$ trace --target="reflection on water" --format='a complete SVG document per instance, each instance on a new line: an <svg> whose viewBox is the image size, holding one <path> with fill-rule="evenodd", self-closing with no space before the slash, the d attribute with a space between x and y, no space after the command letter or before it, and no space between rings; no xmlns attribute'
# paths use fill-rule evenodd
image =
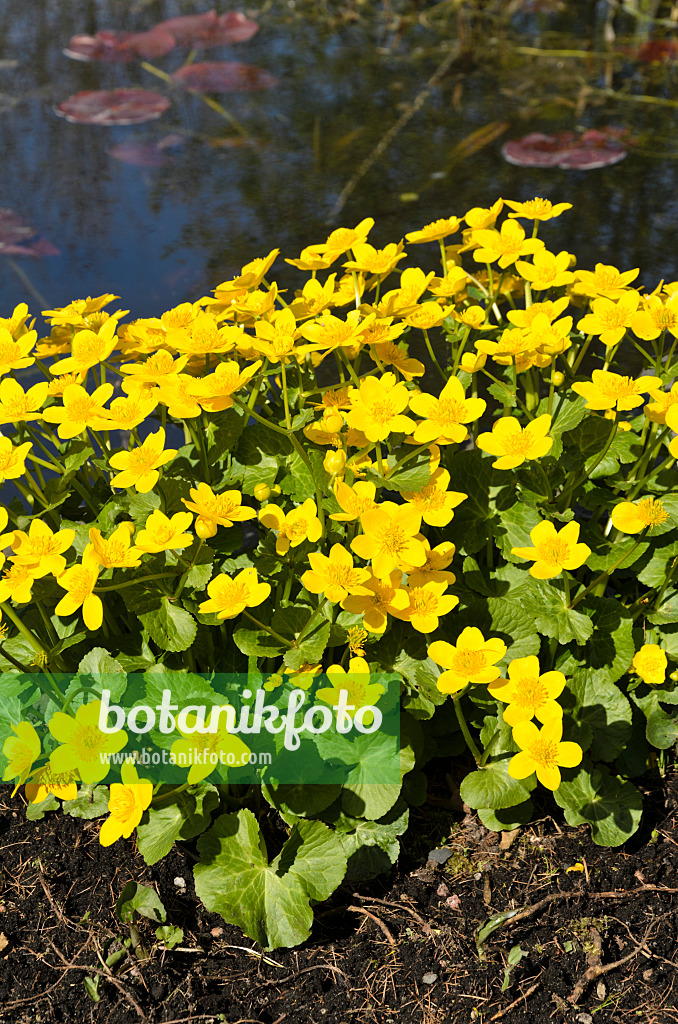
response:
<svg viewBox="0 0 678 1024"><path fill-rule="evenodd" d="M137 316L153 315L187 298L195 298L236 273L242 264L278 245L290 258L329 233L328 215L348 182L448 56L443 78L358 183L338 217L350 225L369 215L378 221L371 240L381 246L434 219L489 204L498 196L520 199L541 195L574 203L574 211L544 229L549 248L577 251L582 266L601 260L625 268L641 266L640 282L652 289L660 278L678 279L675 117L676 79L672 63L637 63L638 23L629 16L609 24L616 56L605 58L605 3L484 2L484 17L459 16L457 3L404 0L367 4L276 0L243 11L260 22L261 30L251 41L197 56L197 60L239 60L265 68L280 82L275 89L218 97L250 134L244 140L200 99L153 77L138 64L88 64L70 60L61 53L73 35L108 29L146 30L163 19L210 9L200 0L6 0L0 11L0 138L3 156L2 206L12 208L60 250L61 255L19 262L49 306L63 305L74 297L114 291ZM501 159L501 143L535 130L549 132L607 125L629 128L639 144L620 165L589 172L514 167ZM145 125L113 128L69 124L53 115L52 106L80 90L137 86L169 94L173 104L163 118ZM184 139L158 167L131 166L106 154L117 146L154 145L170 134ZM36 312L40 305L8 266L0 263L0 294L3 316L25 297ZM156 61L165 72L177 70L186 54L176 51ZM295 271L281 262L275 276L282 287L295 287ZM644 93L663 102L650 104L632 98ZM415 250L411 263L426 259ZM556 48L558 57L538 52Z"/></svg>

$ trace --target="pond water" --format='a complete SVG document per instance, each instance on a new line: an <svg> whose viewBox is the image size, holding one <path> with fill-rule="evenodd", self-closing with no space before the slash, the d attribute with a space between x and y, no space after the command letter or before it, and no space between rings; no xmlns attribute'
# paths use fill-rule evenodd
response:
<svg viewBox="0 0 678 1024"><path fill-rule="evenodd" d="M541 232L551 250L570 249L585 267L600 259L624 269L641 266L639 282L652 289L660 279L678 279L676 166L677 162L678 63L671 45L642 51L648 39L671 37L669 25L624 13L611 19L607 3L522 0L467 2L275 0L236 8L261 25L249 41L196 53L195 60L238 60L264 69L278 80L273 88L215 96L246 131L244 136L199 97L148 72L139 60L126 63L84 63L62 54L72 35L115 29L141 32L170 17L207 11L210 4L194 0L6 0L0 11L0 135L3 157L2 206L13 210L60 252L42 257L6 256L0 264L0 310L4 316L23 298L33 312L89 295L113 291L134 316L150 316L209 291L251 259L279 246L283 256L296 257L304 245L323 241L333 227L373 216L377 223L369 241L381 246L437 218L491 204L498 197L525 199L538 195L574 204L574 209ZM502 143L534 131L554 132L611 126L629 132L628 158L613 166L587 171L514 166L502 159ZM153 89L172 101L164 116L144 124L114 127L70 123L56 116L53 107L79 91L127 87ZM447 58L447 67L424 101L338 207L346 186ZM157 167L133 166L109 155L111 148L168 140L167 164ZM153 62L167 74L181 66L189 50L179 48ZM293 288L300 278L281 260L273 275L282 287ZM665 19L671 5L638 0L636 7ZM411 263L427 259L415 248ZM654 53L668 58L661 62L645 60Z"/></svg>

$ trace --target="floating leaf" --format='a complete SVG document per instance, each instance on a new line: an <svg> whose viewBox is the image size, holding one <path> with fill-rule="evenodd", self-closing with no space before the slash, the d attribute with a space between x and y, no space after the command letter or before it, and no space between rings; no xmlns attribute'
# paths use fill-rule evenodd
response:
<svg viewBox="0 0 678 1024"><path fill-rule="evenodd" d="M136 142L130 140L110 147L106 151L107 155L121 162L135 166L146 167L160 167L175 163L175 158L167 151L173 148L182 145L184 141L183 136L174 134L167 136L157 142L142 141Z"/></svg>
<svg viewBox="0 0 678 1024"><path fill-rule="evenodd" d="M238 62L203 62L184 66L173 73L172 78L190 91L205 93L245 92L265 89L277 85L277 79L263 68Z"/></svg>
<svg viewBox="0 0 678 1024"><path fill-rule="evenodd" d="M68 58L89 62L116 63L128 62L139 58L154 59L170 52L177 44L176 38L160 25L149 31L141 33L134 33L123 31L101 31L92 36L88 35L75 35L63 52Z"/></svg>
<svg viewBox="0 0 678 1024"><path fill-rule="evenodd" d="M259 25L238 12L232 11L218 17L214 9L202 14L183 16L165 20L156 26L156 30L160 29L171 34L179 45L200 49L246 41L258 32Z"/></svg>
<svg viewBox="0 0 678 1024"><path fill-rule="evenodd" d="M8 208L0 208L0 255L25 256L41 257L51 255L59 255L60 251L43 237L36 238L37 233L34 228L26 224L20 216Z"/></svg>
<svg viewBox="0 0 678 1024"><path fill-rule="evenodd" d="M538 132L531 133L520 139L508 141L502 148L502 155L507 162L522 167L553 167L584 170L600 168L614 164L622 160L627 154L627 149L618 138L613 137L612 132L599 131L591 129L579 135L573 132L564 132L553 135L548 135Z"/></svg>
<svg viewBox="0 0 678 1024"><path fill-rule="evenodd" d="M115 90L81 91L54 107L55 114L73 123L109 126L140 124L160 117L170 105L170 101L160 94L146 90L134 89L113 89Z"/></svg>

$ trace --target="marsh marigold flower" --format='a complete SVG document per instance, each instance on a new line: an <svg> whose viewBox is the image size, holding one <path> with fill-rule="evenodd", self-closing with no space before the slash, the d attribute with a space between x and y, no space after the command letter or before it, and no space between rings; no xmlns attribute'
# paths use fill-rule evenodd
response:
<svg viewBox="0 0 678 1024"><path fill-rule="evenodd" d="M454 517L454 509L469 497L465 493L447 490L450 480L450 474L446 469L438 468L431 476L428 484L418 492L404 492L403 497L406 502L414 505L421 514L423 520L427 525L441 527L448 525Z"/></svg>
<svg viewBox="0 0 678 1024"><path fill-rule="evenodd" d="M580 764L583 756L582 748L575 742L562 742L563 719L553 719L539 730L532 722L523 721L513 727L513 740L522 749L510 759L507 772L512 778L520 780L527 778L536 771L538 781L551 791L557 790L561 783L560 767L572 768Z"/></svg>
<svg viewBox="0 0 678 1024"><path fill-rule="evenodd" d="M222 714L219 718L216 732L200 733L200 747L196 744L196 732L180 732L182 738L174 742L171 747L172 762L182 767L189 767L187 783L191 785L198 783L212 774L217 761L233 765L246 764L250 750L239 737L229 732L227 722ZM191 713L188 717L187 725L195 731L198 716ZM197 749L200 757L193 759Z"/></svg>
<svg viewBox="0 0 678 1024"><path fill-rule="evenodd" d="M649 528L650 533L654 527L663 525L669 517L661 500L653 497L646 497L636 503L630 502L622 502L614 507L611 514L612 526L621 532L629 534L635 534Z"/></svg>
<svg viewBox="0 0 678 1024"><path fill-rule="evenodd" d="M26 721L20 721L17 725L10 723L15 736L9 735L3 744L2 752L9 762L4 772L3 781L7 782L16 779L19 786L27 778L33 764L41 754L41 744L39 736L31 723Z"/></svg>
<svg viewBox="0 0 678 1024"><path fill-rule="evenodd" d="M14 554L11 556L17 565L30 566L35 579L51 574L58 577L66 569L66 559L62 553L70 548L75 537L75 530L69 528L60 530L55 533L41 519L33 519L30 525L28 534L19 530L15 531L12 546Z"/></svg>
<svg viewBox="0 0 678 1024"><path fill-rule="evenodd" d="M430 581L420 586L410 586L403 588L408 600L408 607L396 616L410 622L414 629L424 634L433 633L438 627L440 618L452 611L459 603L459 599L453 595L446 594L447 583Z"/></svg>
<svg viewBox="0 0 678 1024"><path fill-rule="evenodd" d="M508 679L499 679L489 684L488 691L495 698L508 705L503 712L504 721L512 727L521 722L530 721L535 717L543 724L562 718L563 711L556 699L563 691L566 681L565 676L560 671L552 671L541 673L537 656L529 656L512 660L508 667Z"/></svg>
<svg viewBox="0 0 678 1024"><path fill-rule="evenodd" d="M402 574L399 569L395 569L386 580L379 579L372 572L364 584L368 594L364 596L348 595L341 603L341 607L352 614L363 614L362 627L370 633L380 634L385 631L389 616L400 617L409 604L405 589L401 587Z"/></svg>
<svg viewBox="0 0 678 1024"><path fill-rule="evenodd" d="M574 272L575 282L572 287L573 293L595 297L602 296L614 300L620 299L628 290L629 285L636 279L639 273L639 267L625 272L620 272L615 266L596 263L594 271L578 270Z"/></svg>
<svg viewBox="0 0 678 1024"><path fill-rule="evenodd" d="M70 356L53 364L50 368L51 374L58 375L74 372L82 373L108 359L118 343L116 333L118 322L116 318L110 317L103 325L99 331L95 331L88 329L77 331L72 340Z"/></svg>
<svg viewBox="0 0 678 1024"><path fill-rule="evenodd" d="M418 444L426 444L433 441L442 444L459 443L469 435L465 425L479 418L486 409L486 401L478 398L466 398L463 386L457 377L452 377L444 387L438 397L423 392L411 396L409 403L411 411L416 415L423 417L422 422L417 423L413 435L414 441Z"/></svg>
<svg viewBox="0 0 678 1024"><path fill-rule="evenodd" d="M532 265L519 259L516 263L516 269L521 276L531 284L533 290L542 290L554 287L560 287L571 283L574 279L574 274L568 269L574 260L573 255L565 251L555 254L545 249L534 253Z"/></svg>
<svg viewBox="0 0 678 1024"><path fill-rule="evenodd" d="M532 255L544 247L544 243L540 240L535 238L527 239L524 231L515 220L505 220L501 226L501 230L489 229L474 230L472 234L472 242L481 247L473 251L474 260L481 263L492 263L498 261L500 269L506 269L521 256Z"/></svg>
<svg viewBox="0 0 678 1024"><path fill-rule="evenodd" d="M189 356L180 356L176 359L167 351L163 349L150 356L145 362L125 363L120 366L120 372L127 376L122 383L122 390L129 394L134 390L143 387L158 386L176 378L186 365Z"/></svg>
<svg viewBox="0 0 678 1024"><path fill-rule="evenodd" d="M621 296L617 302L604 297L593 299L591 311L580 320L577 325L578 330L584 334L599 335L602 343L609 347L617 344L622 340L627 329L632 326L640 299L639 293L635 291L628 291Z"/></svg>
<svg viewBox="0 0 678 1024"><path fill-rule="evenodd" d="M155 510L150 513L143 529L139 531L135 539L135 548L137 552L155 553L167 550L179 550L190 546L193 542L193 535L187 532L192 522L193 517L191 512L177 512L170 518L159 510Z"/></svg>
<svg viewBox="0 0 678 1024"><path fill-rule="evenodd" d="M342 265L349 270L354 270L376 275L382 278L388 276L395 268L398 262L408 255L403 251L403 241L399 243L390 243L382 249L377 249L365 242L357 242L352 245L353 259L346 262Z"/></svg>
<svg viewBox="0 0 678 1024"><path fill-rule="evenodd" d="M29 802L33 804L40 803L52 794L62 801L68 801L76 799L78 792L76 781L78 777L78 772L70 771L63 773L56 773L49 763L48 764L33 773L25 786L25 795Z"/></svg>
<svg viewBox="0 0 678 1024"><path fill-rule="evenodd" d="M553 205L549 200L538 197L522 202L504 200L505 205L515 212L509 213L509 218L521 218L545 221L555 218L567 210L572 208L572 204L564 202Z"/></svg>
<svg viewBox="0 0 678 1024"><path fill-rule="evenodd" d="M120 471L110 479L111 486L119 488L135 488L138 493L148 493L156 484L160 476L159 469L174 459L177 453L176 449L164 449L165 437L165 429L159 428L156 432L148 435L141 445L131 450L117 453L110 457L109 463L112 468Z"/></svg>
<svg viewBox="0 0 678 1024"><path fill-rule="evenodd" d="M668 662L666 653L656 644L644 644L634 656L631 668L646 684L661 686L665 681Z"/></svg>
<svg viewBox="0 0 678 1024"><path fill-rule="evenodd" d="M8 373L13 370L26 368L34 364L35 358L29 355L34 346L37 339L37 331L28 332L16 341L5 327L0 326L0 375Z"/></svg>
<svg viewBox="0 0 678 1024"><path fill-rule="evenodd" d="M377 508L377 504L375 500L376 490L376 485L370 482L356 481L351 487L343 481L338 481L335 487L335 495L342 512L333 513L328 517L332 520L343 522L356 522L364 512Z"/></svg>
<svg viewBox="0 0 678 1024"><path fill-rule="evenodd" d="M0 484L8 479L16 479L25 474L25 464L28 453L33 446L31 442L26 442L15 447L9 438L0 435Z"/></svg>
<svg viewBox="0 0 678 1024"><path fill-rule="evenodd" d="M405 237L408 242L412 244L416 244L441 240L458 231L461 224L461 220L453 215L445 219L439 219L427 225L422 229L408 233Z"/></svg>
<svg viewBox="0 0 678 1024"><path fill-rule="evenodd" d="M553 439L546 436L551 426L551 416L543 414L522 428L518 420L512 417L503 417L495 421L492 432L480 434L476 441L477 447L496 457L493 467L502 470L512 469L521 465L526 461L543 457L552 447Z"/></svg>
<svg viewBox="0 0 678 1024"><path fill-rule="evenodd" d="M349 394L352 406L347 416L348 425L362 431L370 442L385 441L391 433L397 432L409 434L414 430L414 421L402 413L408 406L409 394L403 382L397 383L394 373L386 372L379 381L373 377L366 377L361 383L359 388L353 388Z"/></svg>
<svg viewBox="0 0 678 1024"><path fill-rule="evenodd" d="M234 405L232 395L246 386L256 374L262 364L261 360L257 360L242 371L237 361L220 362L214 372L202 378L199 383L198 394L200 404L204 410L211 412L219 412L230 408Z"/></svg>
<svg viewBox="0 0 678 1024"><path fill-rule="evenodd" d="M259 582L256 568L245 568L234 579L222 573L208 583L207 588L209 599L200 604L199 609L200 613L216 613L219 619L229 619L234 618L246 608L256 607L264 602L270 596L271 588L268 583Z"/></svg>
<svg viewBox="0 0 678 1024"><path fill-rule="evenodd" d="M109 816L101 827L99 839L102 846L108 846L122 837L128 838L140 822L145 810L149 807L153 794L153 784L145 779L140 779L133 761L128 759L121 766L121 783L112 783L110 787L110 797L108 802Z"/></svg>
<svg viewBox="0 0 678 1024"><path fill-rule="evenodd" d="M97 388L90 396L82 385L72 384L65 388L63 395L63 407L53 406L44 411L43 418L48 422L58 425L57 432L60 439L64 440L72 438L85 431L87 427L97 430L105 428L109 418L108 413L103 407L113 393L113 384L106 383Z"/></svg>
<svg viewBox="0 0 678 1024"><path fill-rule="evenodd" d="M371 592L364 585L371 575L368 569L355 568L351 554L340 544L333 544L328 557L319 552L310 553L308 557L311 568L302 574L301 582L307 591L316 594L323 593L329 601L334 603L342 601L348 594L367 595Z"/></svg>
<svg viewBox="0 0 678 1024"><path fill-rule="evenodd" d="M100 598L93 592L98 580L101 567L93 551L83 554L82 561L66 570L57 580L60 587L67 591L55 608L55 613L59 616L68 616L81 608L86 629L99 630L103 620L103 606Z"/></svg>
<svg viewBox="0 0 678 1024"><path fill-rule="evenodd" d="M454 694L464 689L468 683L485 684L492 682L500 676L500 670L495 664L505 656L507 649L505 643L499 638L485 639L481 631L475 627L467 627L460 633L455 645L442 641L434 641L428 648L428 655L446 670L437 678L437 688L444 693Z"/></svg>
<svg viewBox="0 0 678 1024"><path fill-rule="evenodd" d="M571 571L582 566L591 553L591 549L585 544L578 542L580 528L578 523L570 521L558 532L552 522L544 521L533 528L530 533L530 538L534 547L513 547L511 553L525 559L534 560L534 565L529 568L529 574L538 579L548 579L557 577L564 569Z"/></svg>
<svg viewBox="0 0 678 1024"><path fill-rule="evenodd" d="M587 399L587 408L602 410L616 408L623 412L643 404L643 393L651 392L662 387L661 378L653 376L643 376L635 380L628 376L622 376L608 371L592 370L592 382L577 382L572 385L572 390Z"/></svg>
<svg viewBox="0 0 678 1024"><path fill-rule="evenodd" d="M360 557L371 561L374 574L380 579L388 579L391 573L402 562L419 567L426 562L426 550L418 537L421 524L421 514L413 505L397 505L392 502L383 502L376 509L362 513L361 520L363 533L352 539L350 546Z"/></svg>
<svg viewBox="0 0 678 1024"><path fill-rule="evenodd" d="M81 779L87 786L104 780L109 771L106 755L119 752L127 744L127 735L122 729L112 733L104 733L98 728L102 701L96 700L78 707L74 717L59 710L53 714L49 722L49 731L60 745L54 749L50 755L50 765L56 773L78 771Z"/></svg>
<svg viewBox="0 0 678 1024"><path fill-rule="evenodd" d="M286 554L290 547L296 547L306 540L316 543L322 535L322 527L317 515L317 508L315 502L311 499L307 499L303 504L286 513L278 506L274 504L268 504L259 512L259 520L265 527L277 532L276 547L276 553L280 555Z"/></svg>
<svg viewBox="0 0 678 1024"><path fill-rule="evenodd" d="M182 497L182 503L197 515L200 520L230 528L234 522L240 522L255 518L257 514L255 510L242 505L242 492L235 490L228 490L216 495L207 483L201 481L195 489L190 489L191 502Z"/></svg>
<svg viewBox="0 0 678 1024"><path fill-rule="evenodd" d="M123 522L116 528L108 539L103 538L101 531L96 528L89 528L89 542L84 553L91 551L99 564L104 568L124 568L135 567L139 565L141 552L130 544L135 528L133 522Z"/></svg>
<svg viewBox="0 0 678 1024"><path fill-rule="evenodd" d="M5 569L3 575L0 579L0 602L4 602L11 598L15 602L21 604L27 603L31 600L33 584L36 578L32 566L15 563L9 569Z"/></svg>
<svg viewBox="0 0 678 1024"><path fill-rule="evenodd" d="M341 699L341 691L347 691L346 712L350 718L362 708L376 705L379 699L385 692L384 686L378 683L371 683L368 663L362 656L355 656L350 658L348 672L340 665L331 665L327 668L326 675L330 686L319 688L316 693L316 698L333 707L337 706ZM373 720L373 713L369 712L362 716L363 724L369 726Z"/></svg>
<svg viewBox="0 0 678 1024"><path fill-rule="evenodd" d="M653 402L645 404L644 414L653 422L664 424L667 420L667 415L670 409L678 403L678 381L672 385L671 389L667 392L660 390L653 390L650 392ZM674 410L669 417L673 422L668 423L674 431L678 429L678 414ZM675 457L676 453L671 452Z"/></svg>
<svg viewBox="0 0 678 1024"><path fill-rule="evenodd" d="M333 230L324 244L313 247L318 251L334 258L352 248L357 244L364 243L375 222L372 218L364 218L354 229L341 227Z"/></svg>
<svg viewBox="0 0 678 1024"><path fill-rule="evenodd" d="M452 561L455 553L455 545L448 541L443 542L432 549L427 539L421 536L426 552L426 562L421 566L416 568L403 563L402 569L408 575L408 586L413 587L420 587L429 582L444 582L449 585L457 581L454 573L446 570Z"/></svg>
<svg viewBox="0 0 678 1024"><path fill-rule="evenodd" d="M664 303L655 293L642 300L642 308L635 313L631 320L631 329L636 336L644 340L653 340L659 337L662 332L668 330L674 337L678 337L678 296L674 295Z"/></svg>

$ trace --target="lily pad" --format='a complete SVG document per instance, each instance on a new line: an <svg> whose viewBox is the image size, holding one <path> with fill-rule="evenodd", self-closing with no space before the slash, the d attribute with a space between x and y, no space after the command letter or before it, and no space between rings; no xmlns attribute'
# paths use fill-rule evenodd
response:
<svg viewBox="0 0 678 1024"><path fill-rule="evenodd" d="M75 35L63 52L68 58L89 62L116 63L128 62L140 58L153 59L169 53L177 44L175 37L160 25L146 32L138 33L123 31L101 31L92 36L88 35Z"/></svg>
<svg viewBox="0 0 678 1024"><path fill-rule="evenodd" d="M55 114L73 123L108 126L140 124L160 117L170 105L170 100L158 93L137 89L112 89L114 90L82 91L54 107Z"/></svg>
<svg viewBox="0 0 678 1024"><path fill-rule="evenodd" d="M172 78L190 91L204 93L212 92L217 93L254 91L273 87L278 84L277 79L263 68L238 62L203 62L185 66L173 73Z"/></svg>
<svg viewBox="0 0 678 1024"><path fill-rule="evenodd" d="M183 136L176 134L171 134L156 142L144 141L127 141L114 145L106 150L107 155L121 162L135 166L150 168L169 165L176 162L174 157L167 151L182 145L185 141Z"/></svg>
<svg viewBox="0 0 678 1024"><path fill-rule="evenodd" d="M557 167L563 169L589 170L616 164L627 156L627 150L623 143L611 133L592 129L579 134L572 132L564 132L553 135L548 135L538 132L531 133L520 139L508 141L502 148L502 155L507 162L522 167Z"/></svg>
<svg viewBox="0 0 678 1024"><path fill-rule="evenodd" d="M0 208L0 255L41 257L60 254L59 250L43 237L37 237L37 230L26 224L20 216L10 209L6 208Z"/></svg>
<svg viewBox="0 0 678 1024"><path fill-rule="evenodd" d="M259 25L238 12L230 11L218 17L215 9L202 14L182 16L166 20L158 24L156 28L168 32L175 38L178 45L201 49L247 41L259 31Z"/></svg>

